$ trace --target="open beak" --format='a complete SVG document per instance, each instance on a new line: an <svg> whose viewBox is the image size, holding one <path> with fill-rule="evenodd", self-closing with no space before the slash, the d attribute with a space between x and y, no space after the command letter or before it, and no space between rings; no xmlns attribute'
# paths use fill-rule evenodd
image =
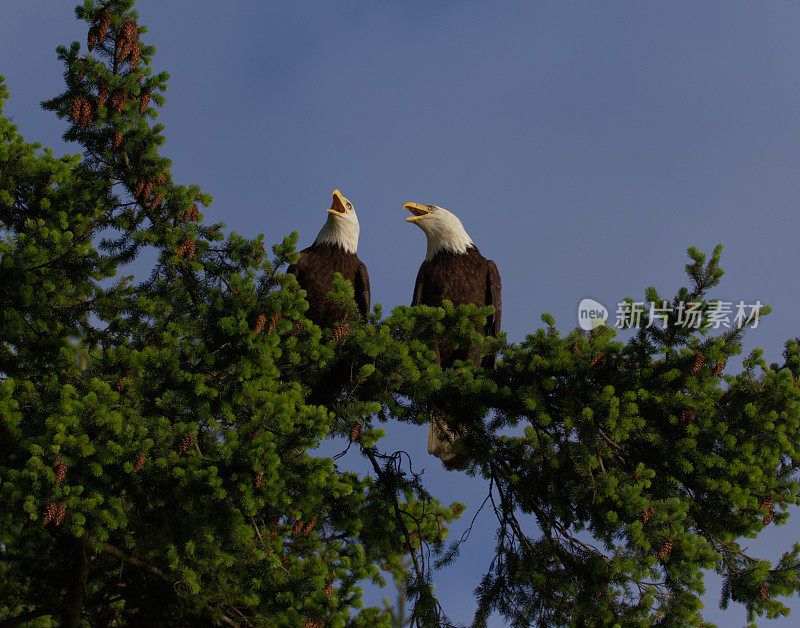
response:
<svg viewBox="0 0 800 628"><path fill-rule="evenodd" d="M335 189L332 194L333 198L331 208L327 210L329 213L334 214L342 215L346 214L346 210L344 198L340 191L337 189Z"/></svg>
<svg viewBox="0 0 800 628"><path fill-rule="evenodd" d="M413 215L406 218L406 221L413 222L431 213L427 208L422 205L415 203L408 202L410 203L405 203L403 207L412 213Z"/></svg>

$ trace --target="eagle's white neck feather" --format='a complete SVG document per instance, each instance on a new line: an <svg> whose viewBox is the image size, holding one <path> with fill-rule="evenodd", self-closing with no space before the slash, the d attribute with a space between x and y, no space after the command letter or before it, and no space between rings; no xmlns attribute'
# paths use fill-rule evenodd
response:
<svg viewBox="0 0 800 628"><path fill-rule="evenodd" d="M459 254L465 253L470 246L474 246L473 242L467 233L457 216L445 209L437 207L434 211L415 222L425 233L427 237L427 247L426 260L430 261L437 253L444 251Z"/></svg>
<svg viewBox="0 0 800 628"><path fill-rule="evenodd" d="M316 238L315 244L329 244L339 246L347 252L355 254L357 250L360 227L359 223L354 211L349 211L346 215L329 213L326 221Z"/></svg>

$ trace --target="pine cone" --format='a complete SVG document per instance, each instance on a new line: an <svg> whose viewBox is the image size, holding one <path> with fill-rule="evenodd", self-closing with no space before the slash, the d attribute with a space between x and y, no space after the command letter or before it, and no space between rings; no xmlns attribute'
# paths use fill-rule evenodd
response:
<svg viewBox="0 0 800 628"><path fill-rule="evenodd" d="M78 124L81 119L82 113L82 109L81 98L76 98L72 103L70 109L70 117L74 124Z"/></svg>
<svg viewBox="0 0 800 628"><path fill-rule="evenodd" d="M592 367L593 367L604 357L604 353L599 353L592 361L590 365Z"/></svg>
<svg viewBox="0 0 800 628"><path fill-rule="evenodd" d="M266 317L264 314L260 314L257 319L256 324L253 330L255 334L260 334L263 329L266 322Z"/></svg>
<svg viewBox="0 0 800 628"><path fill-rule="evenodd" d="M55 470L55 484L59 485L64 479L68 469L65 463L59 458L53 463L53 467Z"/></svg>
<svg viewBox="0 0 800 628"><path fill-rule="evenodd" d="M256 489L260 488L261 485L263 480L264 474L263 470L260 470L255 476L255 480L254 484Z"/></svg>
<svg viewBox="0 0 800 628"><path fill-rule="evenodd" d="M307 535L311 533L315 527L317 521L317 517L315 515L303 528L303 535Z"/></svg>
<svg viewBox="0 0 800 628"><path fill-rule="evenodd" d="M572 352L576 355L580 355L581 352L579 344L577 342L573 345L572 350Z"/></svg>
<svg viewBox="0 0 800 628"><path fill-rule="evenodd" d="M723 360L723 361L717 364L713 372L714 376L719 376L720 374L724 369L726 365L726 361Z"/></svg>
<svg viewBox="0 0 800 628"><path fill-rule="evenodd" d="M189 260L193 259L196 249L196 244L192 239L187 239L186 243L186 255Z"/></svg>
<svg viewBox="0 0 800 628"><path fill-rule="evenodd" d="M766 601L769 597L769 594L768 585L765 583L760 586L759 592L759 596L762 601Z"/></svg>
<svg viewBox="0 0 800 628"><path fill-rule="evenodd" d="M642 514L642 519L643 523L647 523L651 517L654 511L654 508L652 504L649 504Z"/></svg>
<svg viewBox="0 0 800 628"><path fill-rule="evenodd" d="M183 257L183 256L186 252L187 247L187 243L183 242L179 247L176 254L179 258Z"/></svg>
<svg viewBox="0 0 800 628"><path fill-rule="evenodd" d="M270 320L269 325L267 329L267 335L272 334L281 318L282 318L282 312L274 312Z"/></svg>
<svg viewBox="0 0 800 628"><path fill-rule="evenodd" d="M692 424L695 418L695 413L692 409L688 408L681 409L680 420L681 424Z"/></svg>
<svg viewBox="0 0 800 628"><path fill-rule="evenodd" d="M90 53L93 50L97 42L98 37L97 36L97 30L96 26L92 26L88 31L87 42L87 46Z"/></svg>
<svg viewBox="0 0 800 628"><path fill-rule="evenodd" d="M130 57L129 61L131 69L135 69L138 65L141 57L141 44L138 42L136 42L131 45L130 50Z"/></svg>
<svg viewBox="0 0 800 628"><path fill-rule="evenodd" d="M111 16L107 9L103 9L97 14L95 23L97 30L96 34L98 42L102 42L105 38L111 21Z"/></svg>
<svg viewBox="0 0 800 628"><path fill-rule="evenodd" d="M659 560L664 560L668 557L672 550L674 545L672 540L667 540L662 543L658 556Z"/></svg>
<svg viewBox="0 0 800 628"><path fill-rule="evenodd" d="M291 532L291 536L296 536L301 533L304 527L303 521L297 520L293 525Z"/></svg>
<svg viewBox="0 0 800 628"><path fill-rule="evenodd" d="M138 34L138 29L137 24L133 21L129 21L124 24L122 31L122 35L124 39L127 44L132 45L136 41Z"/></svg>
<svg viewBox="0 0 800 628"><path fill-rule="evenodd" d="M308 619L305 624L304 628L324 628L324 623L320 620Z"/></svg>
<svg viewBox="0 0 800 628"><path fill-rule="evenodd" d="M193 204L191 208L184 211L183 218L184 221L193 221L197 219L199 215L199 211L196 204Z"/></svg>
<svg viewBox="0 0 800 628"><path fill-rule="evenodd" d="M57 511L54 520L55 525L58 526L62 523L65 515L65 506L61 503L57 503Z"/></svg>
<svg viewBox="0 0 800 628"><path fill-rule="evenodd" d="M768 511L762 520L764 525L769 525L773 519L775 514L771 508L772 504L772 498L768 496L762 499L761 508Z"/></svg>
<svg viewBox="0 0 800 628"><path fill-rule="evenodd" d="M123 135L119 133L115 133L113 137L112 144L112 145L114 149L118 148L121 143L123 139Z"/></svg>
<svg viewBox="0 0 800 628"><path fill-rule="evenodd" d="M126 94L121 90L114 90L111 94L110 100L109 104L112 111L117 114L121 113L124 108L126 100Z"/></svg>
<svg viewBox="0 0 800 628"><path fill-rule="evenodd" d="M140 115L145 113L149 104L150 100L150 94L148 91L144 91L141 93L139 107L138 111Z"/></svg>
<svg viewBox="0 0 800 628"><path fill-rule="evenodd" d="M152 196L154 186L152 181L147 181L144 185L142 192L142 196L140 200L146 201L148 199Z"/></svg>
<svg viewBox="0 0 800 628"><path fill-rule="evenodd" d="M135 187L133 191L133 195L137 200L141 195L143 191L145 185L145 181L142 179L138 179Z"/></svg>
<svg viewBox="0 0 800 628"><path fill-rule="evenodd" d="M333 590L333 585L329 583L326 587L325 590L326 595L330 598L332 596Z"/></svg>
<svg viewBox="0 0 800 628"><path fill-rule="evenodd" d="M150 209L151 213L153 211L163 202L164 198L162 194L158 193L153 197L153 199L150 205Z"/></svg>
<svg viewBox="0 0 800 628"><path fill-rule="evenodd" d="M56 526L60 525L64 517L65 511L64 505L56 501L54 501L49 503L45 510L44 514L43 523L46 524L54 522Z"/></svg>
<svg viewBox="0 0 800 628"><path fill-rule="evenodd" d="M349 437L350 442L354 442L358 440L361 434L362 430L362 425L360 421L356 421L351 428L350 432Z"/></svg>
<svg viewBox="0 0 800 628"><path fill-rule="evenodd" d="M142 468L145 462L146 458L144 452L140 450L136 461L133 468L133 473L138 473Z"/></svg>
<svg viewBox="0 0 800 628"><path fill-rule="evenodd" d="M91 105L87 99L82 99L81 105L82 109L81 114L81 126L86 127L91 126L92 122L93 115Z"/></svg>
<svg viewBox="0 0 800 628"><path fill-rule="evenodd" d="M194 443L194 438L195 438L194 434L188 433L183 436L183 437L178 447L178 453L184 454L188 451L189 447Z"/></svg>
<svg viewBox="0 0 800 628"><path fill-rule="evenodd" d="M694 364L690 372L691 375L697 375L705 362L705 357L701 354L697 354Z"/></svg>
<svg viewBox="0 0 800 628"><path fill-rule="evenodd" d="M167 182L168 178L168 173L166 172L162 172L155 181L156 186L161 186L165 184Z"/></svg>
<svg viewBox="0 0 800 628"><path fill-rule="evenodd" d="M349 333L349 326L346 322L342 322L336 327L333 333L333 340L338 341L344 339Z"/></svg>
<svg viewBox="0 0 800 628"><path fill-rule="evenodd" d="M298 334L302 331L302 324L300 321L296 321L295 326L294 333L293 331L292 336L294 336Z"/></svg>
<svg viewBox="0 0 800 628"><path fill-rule="evenodd" d="M97 103L98 107L104 106L108 97L110 91L108 85L101 85L98 91Z"/></svg>

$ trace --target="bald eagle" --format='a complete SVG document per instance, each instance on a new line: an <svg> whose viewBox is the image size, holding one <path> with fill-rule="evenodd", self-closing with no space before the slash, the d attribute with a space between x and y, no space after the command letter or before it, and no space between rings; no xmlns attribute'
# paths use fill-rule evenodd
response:
<svg viewBox="0 0 800 628"><path fill-rule="evenodd" d="M417 275L411 306L421 305L438 306L445 300L451 301L454 305L473 304L480 306L492 305L495 313L488 318L485 327L477 330L484 335L497 336L500 330L501 316L501 281L498 269L494 262L483 257L467 233L458 217L447 210L437 206L406 203L403 207L412 213L406 220L420 227L427 237L427 253ZM442 432L449 433L445 425L432 421L429 426L428 452L440 458L447 469L465 468L464 462L453 453L450 442L442 438ZM437 361L443 367L450 366L456 360L470 360L477 365L479 360L479 349L475 347L455 350L448 346L440 344L437 348ZM495 355L483 357L482 366L490 368L494 366Z"/></svg>
<svg viewBox="0 0 800 628"><path fill-rule="evenodd" d="M337 189L332 192L332 205L327 211L327 219L312 245L302 250L298 262L287 269L288 273L294 274L302 288L306 291L309 308L306 316L321 327L331 327L344 319L345 313L339 306L327 299L327 295L331 291L334 273L339 272L345 279L350 281L354 289L356 303L362 316L366 316L370 308L370 289L369 278L365 264L356 255L359 235L359 224L353 204Z"/></svg>

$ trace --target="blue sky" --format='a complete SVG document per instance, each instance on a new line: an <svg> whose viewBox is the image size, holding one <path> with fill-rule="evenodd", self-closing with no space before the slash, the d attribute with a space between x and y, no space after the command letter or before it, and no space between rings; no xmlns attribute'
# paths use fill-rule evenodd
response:
<svg viewBox="0 0 800 628"><path fill-rule="evenodd" d="M624 296L642 299L645 286L654 285L668 296L682 283L686 248L693 244L708 252L721 241L726 275L716 296L725 300L770 303L775 311L748 335L746 349L762 346L768 360L779 360L784 340L797 334L800 302L794 279L800 191L800 38L800 5L783 0L757 3L734 0L651 2L634 1L506 2L241 2L172 2L139 0L140 22L151 30L143 39L159 48L153 67L172 74L162 115L175 181L199 184L216 199L205 215L249 236L263 231L269 244L298 229L302 247L310 244L323 222L332 189L339 188L356 205L362 229L359 254L370 270L373 300L388 309L410 301L415 275L426 249L423 233L404 221L404 201L440 204L459 215L483 254L495 260L503 277L503 327L514 342L538 327L541 312L551 312L564 332L577 325L576 306L585 297L594 297L613 311ZM37 105L61 90L61 70L54 53L56 44L85 39L85 27L74 20L71 1L5 0L0 28L0 69L12 93L6 109L26 137L62 149L63 124ZM460 562L437 580L443 604L456 620L467 621L474 606L467 596L488 564L493 526L485 512ZM482 500L484 487L444 471L424 453L425 428L387 426L393 440L411 448L424 466L433 494L468 503L467 522ZM773 559L799 535L796 521L750 545ZM710 580L706 617L725 626L745 623L742 609L717 610L719 584ZM761 625L794 625L787 619Z"/></svg>

